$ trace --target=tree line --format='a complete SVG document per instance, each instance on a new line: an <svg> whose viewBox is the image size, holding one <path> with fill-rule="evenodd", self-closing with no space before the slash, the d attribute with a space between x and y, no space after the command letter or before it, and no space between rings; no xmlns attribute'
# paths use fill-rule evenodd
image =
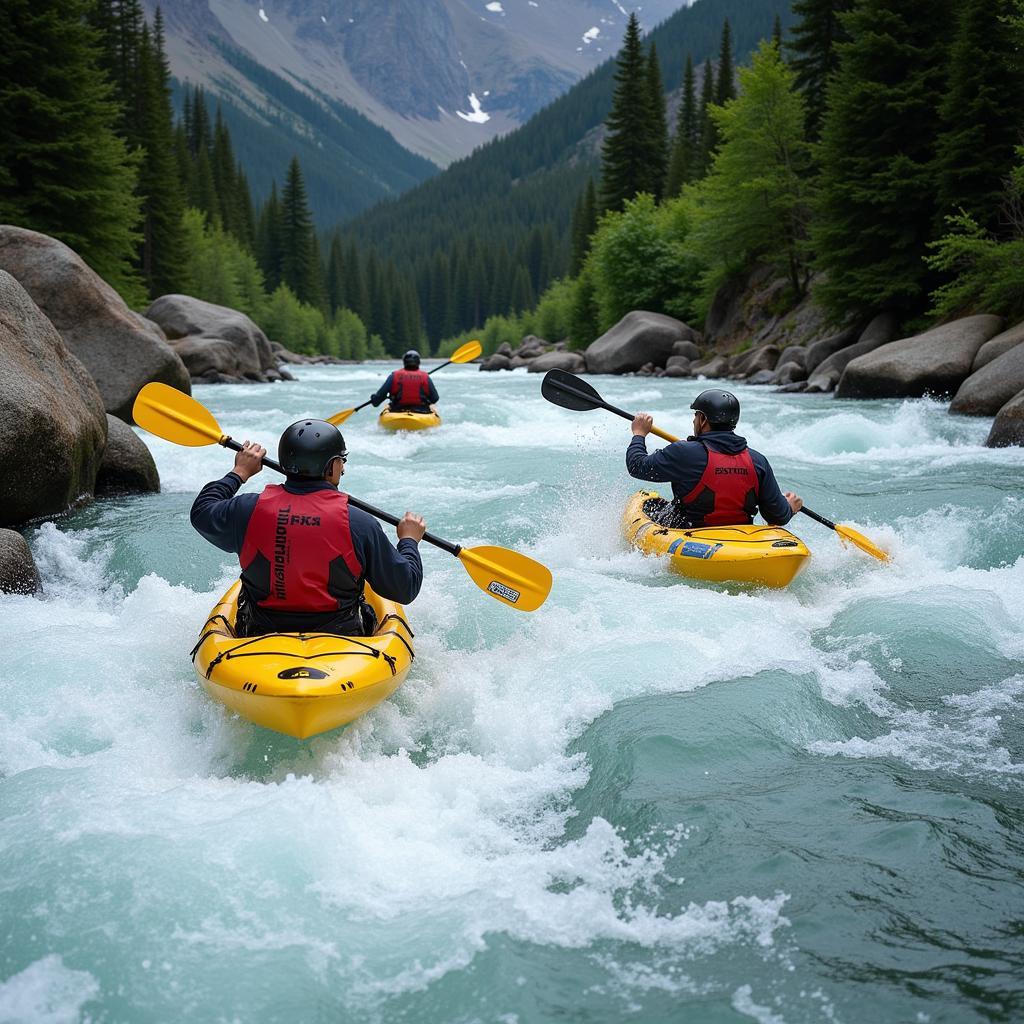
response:
<svg viewBox="0 0 1024 1024"><path fill-rule="evenodd" d="M614 100L605 127L600 180L586 183L572 218L569 274L551 285L533 308L478 324L488 347L533 331L586 344L632 308L645 308L700 322L719 288L760 264L772 267L789 285L778 303L782 314L811 290L837 323L891 310L907 325L979 309L1024 318L1024 138L1024 3L1012 0L795 0L796 23L787 37L778 23L747 65L734 72L728 21L724 26L717 68L706 61L699 78L691 58L685 64L674 131L667 133L654 44L646 47L632 18L616 63Z"/></svg>
<svg viewBox="0 0 1024 1024"><path fill-rule="evenodd" d="M71 246L136 308L162 293L183 292L245 311L277 339L298 350L357 358L401 352L424 341L419 298L414 282L374 253L362 254L335 232L324 254L311 215L302 170L296 157L289 164L279 193L275 182L266 201L256 207L219 104L213 112L201 87L184 89L182 116L175 118L161 10L148 23L139 0L53 0L43 5L11 0L0 23L0 218L54 236Z"/></svg>

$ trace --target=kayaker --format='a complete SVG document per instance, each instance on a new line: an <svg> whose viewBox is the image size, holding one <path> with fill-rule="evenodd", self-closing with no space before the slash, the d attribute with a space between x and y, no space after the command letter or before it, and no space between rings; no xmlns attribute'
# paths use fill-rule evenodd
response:
<svg viewBox="0 0 1024 1024"><path fill-rule="evenodd" d="M392 372L378 390L369 399L375 408L385 400L389 400L390 411L407 411L425 413L431 412L431 406L440 399L432 379L427 372L420 370L420 353L415 350L408 350L403 357L403 369Z"/></svg>
<svg viewBox="0 0 1024 1024"><path fill-rule="evenodd" d="M285 483L269 485L260 493L236 493L243 483L261 471L266 448L246 440L229 474L204 486L191 507L191 524L203 537L222 550L237 554L243 571L236 634L248 637L273 632L324 632L345 635L369 635L376 627L372 610L362 597L365 582L381 596L406 605L418 596L423 573L418 544L427 529L423 518L407 511L397 527L398 545L393 547L376 519L349 504L347 495L338 489L348 456L342 433L325 421L309 419L291 424L280 438L277 458L288 474Z"/></svg>
<svg viewBox="0 0 1024 1024"><path fill-rule="evenodd" d="M626 451L626 466L630 476L648 482L671 482L674 500L652 499L645 504L644 512L656 522L673 530L699 526L750 524L758 511L768 524L785 525L802 506L802 498L791 492L782 493L766 456L748 447L745 438L734 433L740 417L740 404L734 393L714 388L700 393L689 408L694 409L693 436L670 444L648 455L645 440L653 425L652 415L640 413L632 420L632 439Z"/></svg>

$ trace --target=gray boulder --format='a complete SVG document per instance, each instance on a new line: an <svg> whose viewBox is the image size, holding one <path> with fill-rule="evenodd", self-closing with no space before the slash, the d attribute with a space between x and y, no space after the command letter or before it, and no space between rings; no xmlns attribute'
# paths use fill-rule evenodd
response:
<svg viewBox="0 0 1024 1024"><path fill-rule="evenodd" d="M522 340L519 348L515 354L525 359L529 359L541 354L548 348L548 342L533 335L525 335Z"/></svg>
<svg viewBox="0 0 1024 1024"><path fill-rule="evenodd" d="M718 378L725 377L729 371L729 361L727 357L723 355L717 355L703 363L695 364L691 366L690 371L692 376L703 376L711 378Z"/></svg>
<svg viewBox="0 0 1024 1024"><path fill-rule="evenodd" d="M765 385L775 383L775 374L773 369L762 369L756 371L747 377L745 382L750 385L755 386Z"/></svg>
<svg viewBox="0 0 1024 1024"><path fill-rule="evenodd" d="M990 362L1015 347L1024 342L1024 323L1020 323L1006 330L985 342L978 351L972 365L972 373L975 373Z"/></svg>
<svg viewBox="0 0 1024 1024"><path fill-rule="evenodd" d="M951 403L949 410L950 414L977 416L994 416L1011 398L1024 389L1024 346L1019 345L1008 350L973 373L961 385Z"/></svg>
<svg viewBox="0 0 1024 1024"><path fill-rule="evenodd" d="M846 367L853 359L872 351L895 339L898 329L898 321L892 313L882 313L873 318L855 342L835 352L822 361L808 378L808 392L829 392L835 388Z"/></svg>
<svg viewBox="0 0 1024 1024"><path fill-rule="evenodd" d="M784 385L800 381L806 381L807 377L806 370L800 363L794 362L787 362L777 368L773 376L772 382L780 385Z"/></svg>
<svg viewBox="0 0 1024 1024"><path fill-rule="evenodd" d="M29 547L24 537L16 531L0 528L0 593L32 595L42 590L40 577Z"/></svg>
<svg viewBox="0 0 1024 1024"><path fill-rule="evenodd" d="M927 393L942 395L953 393L968 376L975 356L983 343L997 333L1003 324L999 317L984 314L963 318L934 328L920 335L891 342L852 360L847 366L836 388L837 398L919 397Z"/></svg>
<svg viewBox="0 0 1024 1024"><path fill-rule="evenodd" d="M14 526L39 517L62 512L80 498L91 494L106 441L107 420L100 391L82 363L72 354L59 333L12 276L0 270L0 488L0 526Z"/></svg>
<svg viewBox="0 0 1024 1024"><path fill-rule="evenodd" d="M808 346L804 345L790 345L782 350L776 365L779 368L784 366L788 363L794 363L804 368Z"/></svg>
<svg viewBox="0 0 1024 1024"><path fill-rule="evenodd" d="M193 379L212 382L267 382L266 371L277 369L278 359L265 334L249 317L238 311L181 294L162 295L147 308L146 315L161 327Z"/></svg>
<svg viewBox="0 0 1024 1024"><path fill-rule="evenodd" d="M807 390L807 381L795 381L776 388L774 393L801 393Z"/></svg>
<svg viewBox="0 0 1024 1024"><path fill-rule="evenodd" d="M1024 391L1021 391L1001 408L997 414L985 445L992 448L1014 446L1024 446Z"/></svg>
<svg viewBox="0 0 1024 1024"><path fill-rule="evenodd" d="M513 354L513 350L509 342L503 342L498 348L495 353L509 357Z"/></svg>
<svg viewBox="0 0 1024 1024"><path fill-rule="evenodd" d="M158 492L160 488L159 475L153 458L148 448L130 426L119 419L107 414L108 428L107 443L96 479L95 492L96 496L108 496L124 494Z"/></svg>
<svg viewBox="0 0 1024 1024"><path fill-rule="evenodd" d="M697 345L691 340L685 340L674 343L672 351L673 357L683 357L691 361L697 361L700 357L700 351Z"/></svg>
<svg viewBox="0 0 1024 1024"><path fill-rule="evenodd" d="M17 279L60 334L70 351L83 363L99 388L106 410L131 423L131 408L141 386L157 380L188 393L190 388L188 371L157 325L129 309L117 292L98 276L71 248L48 236L5 224L0 227L0 266Z"/></svg>
<svg viewBox="0 0 1024 1024"><path fill-rule="evenodd" d="M730 363L732 372L746 375L750 377L766 371L774 371L780 355L780 350L777 346L766 345L753 349L745 354L739 366L735 367Z"/></svg>
<svg viewBox="0 0 1024 1024"><path fill-rule="evenodd" d="M599 374L636 372L648 362L663 367L673 352L674 345L680 341L695 341L696 333L686 324L669 316L645 311L632 311L588 347L584 353L588 371Z"/></svg>
<svg viewBox="0 0 1024 1024"><path fill-rule="evenodd" d="M684 368L682 365L669 363L664 370L663 376L674 378L687 378L691 376L688 368Z"/></svg>
<svg viewBox="0 0 1024 1024"><path fill-rule="evenodd" d="M577 351L553 351L541 355L530 361L528 369L529 373L544 373L552 369L558 369L578 374L586 372L586 363L581 353Z"/></svg>
<svg viewBox="0 0 1024 1024"><path fill-rule="evenodd" d="M692 363L691 359L685 356L676 354L670 357L666 363L666 372L670 369L678 370L683 372L674 374L675 376L689 375Z"/></svg>
<svg viewBox="0 0 1024 1024"><path fill-rule="evenodd" d="M501 352L497 352L486 358L479 364L480 371L486 371L511 370L511 360L507 354Z"/></svg>
<svg viewBox="0 0 1024 1024"><path fill-rule="evenodd" d="M829 335L807 346L804 362L805 368L811 377L815 369L830 356L841 349L855 342L858 337L858 329L854 326L850 326Z"/></svg>

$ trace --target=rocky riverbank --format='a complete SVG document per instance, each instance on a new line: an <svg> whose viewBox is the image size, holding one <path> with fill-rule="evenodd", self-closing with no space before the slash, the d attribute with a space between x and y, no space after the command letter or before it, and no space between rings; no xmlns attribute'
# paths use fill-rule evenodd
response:
<svg viewBox="0 0 1024 1024"><path fill-rule="evenodd" d="M159 491L159 477L150 452L130 426L134 400L142 386L156 380L189 394L192 382L271 382L293 379L282 363L308 360L271 342L253 321L242 313L183 295L161 296L142 314L136 312L68 246L48 236L11 225L0 226L0 591L31 591L39 585L29 550L13 529L60 513L94 497Z"/></svg>
<svg viewBox="0 0 1024 1024"><path fill-rule="evenodd" d="M834 325L809 296L785 313L777 312L786 283L761 269L728 286L717 295L705 323L705 334L672 317L640 310L632 311L583 351L569 351L564 342L553 344L528 335L517 350L506 345L480 363L481 370L514 369L525 365L531 373L556 367L576 372L737 380L786 392L834 393L837 398L907 398L928 395L951 399L950 414L996 417L987 442L989 446L1024 445L1024 324L1008 325L995 315L970 315L909 336L900 335L898 319L884 311L866 321Z"/></svg>

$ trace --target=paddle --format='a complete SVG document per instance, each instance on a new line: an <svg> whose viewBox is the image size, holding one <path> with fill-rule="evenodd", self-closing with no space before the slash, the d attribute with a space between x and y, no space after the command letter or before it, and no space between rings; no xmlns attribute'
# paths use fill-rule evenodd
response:
<svg viewBox="0 0 1024 1024"><path fill-rule="evenodd" d="M482 348L480 341L473 340L459 347L452 355L450 359L436 367L427 374L430 375L445 367L454 363L459 364L470 362L481 354ZM341 411L328 418L328 422L338 427L356 412L373 403L371 399L355 407Z"/></svg>
<svg viewBox="0 0 1024 1024"><path fill-rule="evenodd" d="M551 589L552 575L546 566L520 553L497 546L465 548L426 532L422 539L458 558L475 584L488 595L518 610L534 611L544 603ZM241 444L224 434L213 415L200 403L186 394L161 383L149 383L139 392L133 407L133 417L138 425L164 439L180 445L195 447L219 444L233 451L243 450ZM397 527L400 519L349 495L350 504L387 523ZM262 465L281 473L285 472L278 462L264 457Z"/></svg>
<svg viewBox="0 0 1024 1024"><path fill-rule="evenodd" d="M585 411L602 408L630 421L634 420L634 415L605 402L592 386L575 375L564 370L552 369L545 374L541 390L544 398L558 406L575 411ZM837 533L840 538L851 543L880 561L888 561L889 557L887 553L857 531L843 524L837 524L803 506L801 512ZM670 443L680 439L653 426L651 432Z"/></svg>

